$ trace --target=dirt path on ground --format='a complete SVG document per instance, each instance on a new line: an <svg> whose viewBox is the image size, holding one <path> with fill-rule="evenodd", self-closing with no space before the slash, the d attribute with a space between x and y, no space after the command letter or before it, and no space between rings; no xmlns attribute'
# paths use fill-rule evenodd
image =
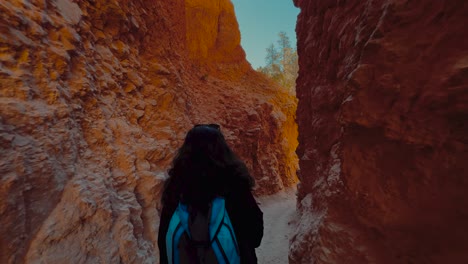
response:
<svg viewBox="0 0 468 264"><path fill-rule="evenodd" d="M259 264L287 264L288 262L289 240L293 231L293 225L292 221L296 211L296 203L295 188L292 188L273 195L260 197L257 199L264 214L264 236L260 247L256 249Z"/></svg>

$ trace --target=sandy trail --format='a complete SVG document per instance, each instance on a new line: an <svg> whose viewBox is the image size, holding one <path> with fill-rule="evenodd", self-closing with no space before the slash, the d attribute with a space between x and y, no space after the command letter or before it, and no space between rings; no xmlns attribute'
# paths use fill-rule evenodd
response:
<svg viewBox="0 0 468 264"><path fill-rule="evenodd" d="M257 199L264 214L264 235L260 247L256 249L259 264L287 264L288 262L289 240L293 231L293 225L292 221L296 211L296 188L292 188L273 195L260 197Z"/></svg>

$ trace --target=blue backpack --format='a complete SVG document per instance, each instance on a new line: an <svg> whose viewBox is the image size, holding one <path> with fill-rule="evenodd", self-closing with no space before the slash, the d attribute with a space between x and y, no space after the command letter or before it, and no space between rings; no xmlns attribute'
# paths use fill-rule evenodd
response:
<svg viewBox="0 0 468 264"><path fill-rule="evenodd" d="M168 261L169 264L183 264L187 263L212 264L240 264L240 258L238 246L233 227L225 207L225 199L218 197L211 202L208 214L204 214L186 205L180 203L172 216L166 236L166 246Z"/></svg>

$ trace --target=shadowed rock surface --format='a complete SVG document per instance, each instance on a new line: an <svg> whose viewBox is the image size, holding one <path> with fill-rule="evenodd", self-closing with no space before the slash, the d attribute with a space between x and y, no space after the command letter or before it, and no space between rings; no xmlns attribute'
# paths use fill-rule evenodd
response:
<svg viewBox="0 0 468 264"><path fill-rule="evenodd" d="M294 0L295 4L301 8L297 26L300 73L297 81L299 141L298 155L300 162L298 207L301 213L289 257L291 263L468 263L468 183L467 179L468 141L468 36L465 26L468 22L468 5L466 1L322 1Z"/></svg>
<svg viewBox="0 0 468 264"><path fill-rule="evenodd" d="M240 45L240 36L232 5L229 0L209 1L116 1L39 0L35 1L0 1L0 263L157 263L158 199L166 169L189 128L196 123L219 122L231 146L240 154L257 180L257 194L272 193L295 183L297 134L295 116L296 100L252 70Z"/></svg>

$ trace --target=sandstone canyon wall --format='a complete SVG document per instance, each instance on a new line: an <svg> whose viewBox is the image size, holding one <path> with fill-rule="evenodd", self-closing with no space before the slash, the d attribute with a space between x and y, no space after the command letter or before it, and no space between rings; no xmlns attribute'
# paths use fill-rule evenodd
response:
<svg viewBox="0 0 468 264"><path fill-rule="evenodd" d="M296 233L291 243L290 263L468 263L468 183L467 179L468 141L468 36L466 28L468 21L468 3L464 1L423 1L369 0L337 1L295 0L295 5L301 8L297 28L300 71L297 82L299 141L298 156L300 160L298 207L300 211Z"/></svg>
<svg viewBox="0 0 468 264"><path fill-rule="evenodd" d="M250 68L240 44L240 36L232 5L229 0L209 1L180 0L158 1L91 0L87 1L55 0L0 1L0 263L157 263L158 198L170 161L189 128L195 123L208 122L220 123L228 141L246 162L258 182L257 194L274 192L295 182L297 133L294 118L296 101Z"/></svg>

